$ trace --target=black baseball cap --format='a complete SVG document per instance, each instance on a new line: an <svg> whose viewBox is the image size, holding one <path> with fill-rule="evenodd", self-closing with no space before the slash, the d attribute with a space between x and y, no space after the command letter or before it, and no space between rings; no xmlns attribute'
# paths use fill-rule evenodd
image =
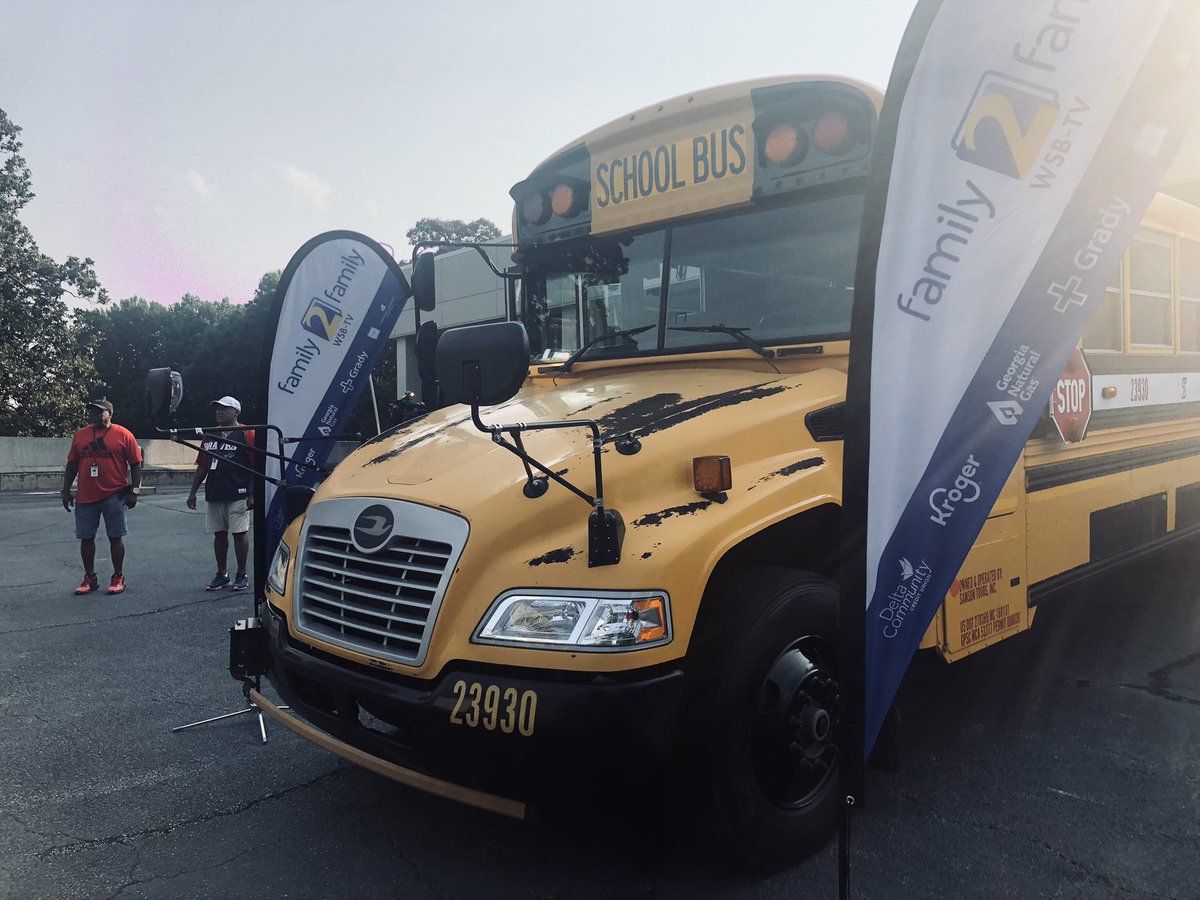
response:
<svg viewBox="0 0 1200 900"><path fill-rule="evenodd" d="M113 406L111 402L106 399L100 398L102 399L94 399L86 401L85 406L88 408L96 408L107 411L111 414L113 413Z"/></svg>

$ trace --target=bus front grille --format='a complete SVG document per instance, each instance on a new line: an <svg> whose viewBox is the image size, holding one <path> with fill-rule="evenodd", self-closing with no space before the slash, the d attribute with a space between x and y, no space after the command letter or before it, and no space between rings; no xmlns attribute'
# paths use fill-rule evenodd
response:
<svg viewBox="0 0 1200 900"><path fill-rule="evenodd" d="M367 506L381 503L377 500L336 500L312 505L303 531L301 560L295 593L298 630L303 634L380 659L412 665L423 663L438 609L465 540L466 523L454 515L398 501L383 501L394 513L395 525L385 545L369 553L354 544L351 531L355 517Z"/></svg>

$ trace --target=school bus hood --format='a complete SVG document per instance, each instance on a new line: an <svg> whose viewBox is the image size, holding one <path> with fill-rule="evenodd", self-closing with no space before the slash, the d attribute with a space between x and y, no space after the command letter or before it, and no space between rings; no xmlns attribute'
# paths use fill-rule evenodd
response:
<svg viewBox="0 0 1200 900"><path fill-rule="evenodd" d="M318 491L315 503L342 497L385 497L443 509L463 516L470 532L440 612L424 664L416 668L366 659L349 650L327 647L330 652L427 678L456 658L508 665L614 671L630 665L624 654L580 654L578 659L551 650L475 645L469 639L496 597L512 588L625 590L652 587L672 596L673 641L637 654L637 665L658 665L685 653L699 597L715 562L736 543L756 531L813 506L840 501L840 441L819 442L805 425L806 412L832 407L844 399L845 373L832 368L779 374L758 362L727 367L678 364L588 370L528 384L512 401L480 413L487 424L592 419L598 422L605 442L602 454L605 504L620 514L626 527L620 561L616 565L589 566L588 504L556 482L540 497L524 496L525 473L520 460L474 428L468 408L447 408L362 446L343 461ZM590 430L570 428L524 433L523 444L532 456L591 496L596 493ZM694 456L729 455L733 474L733 487L723 495L697 493L692 476ZM625 433L639 439L642 448L632 456L618 452L613 441Z"/></svg>
<svg viewBox="0 0 1200 900"><path fill-rule="evenodd" d="M602 369L527 386L509 402L480 411L485 425L591 419L598 423L603 441L604 498L613 506L630 493L622 488L632 474L653 467L656 479L669 478L684 492L692 491L691 460L698 455L730 455L735 467L763 454L793 451L813 443L802 418L805 411L841 402L845 386L845 373L826 368L795 375L772 372L765 365L746 368L683 365ZM514 515L536 515L533 503L544 504L549 497L529 501L520 494L526 477L520 460L473 426L469 408L460 405L444 409L369 442L348 457L321 488L322 500L338 496L385 496L415 501L467 513L488 497L499 494L514 504ZM592 496L596 491L590 429L582 427L523 432L525 450L543 465ZM628 456L615 452L614 441L627 434L642 442L641 452ZM559 493L586 512L583 502L555 483L548 494Z"/></svg>

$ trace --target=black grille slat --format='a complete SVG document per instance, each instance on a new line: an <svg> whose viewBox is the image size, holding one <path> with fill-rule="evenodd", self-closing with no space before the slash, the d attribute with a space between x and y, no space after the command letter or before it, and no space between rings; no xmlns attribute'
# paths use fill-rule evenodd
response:
<svg viewBox="0 0 1200 900"><path fill-rule="evenodd" d="M373 608L316 592L312 591L306 591L307 598L317 605L325 607L333 607L365 616L419 627L423 627L427 617L406 616L397 612Z"/></svg>
<svg viewBox="0 0 1200 900"><path fill-rule="evenodd" d="M445 567L445 559L440 559L441 565L410 561L399 561L391 559L376 558L365 558L350 546L348 553L340 548L336 551L327 547L312 547L309 552L315 555L327 556L342 561L353 560L360 563L386 568L418 571L436 575L440 575ZM394 553L390 546L386 552ZM434 560L438 557L429 557Z"/></svg>
<svg viewBox="0 0 1200 900"><path fill-rule="evenodd" d="M352 619L335 616L311 609L308 613L310 617L325 621L338 626L342 633L348 628L356 631L381 637L385 640L380 643L386 647L388 641L400 640L405 642L420 645L421 635L412 636L399 632L382 629L356 621Z"/></svg>
<svg viewBox="0 0 1200 900"><path fill-rule="evenodd" d="M406 589L427 593L431 595L436 591L437 579L432 583L379 577L375 574L364 573L361 571L324 565L321 561L314 560L310 557L307 563L307 569L326 573L330 575L342 577L352 577L359 582L368 582L386 586L387 588ZM385 593L380 592L380 599L390 599Z"/></svg>

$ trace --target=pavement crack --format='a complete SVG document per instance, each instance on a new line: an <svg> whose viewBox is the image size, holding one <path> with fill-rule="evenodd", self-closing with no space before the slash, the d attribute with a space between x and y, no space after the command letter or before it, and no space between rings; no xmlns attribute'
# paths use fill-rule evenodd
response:
<svg viewBox="0 0 1200 900"><path fill-rule="evenodd" d="M1080 860L1075 859L1049 842L1033 838L1023 831L1007 828L998 824L956 819L945 816L937 809L908 792L902 791L899 796L904 800L920 808L943 824L953 828L969 827L1002 834L1008 837L1019 839L1055 857L1067 865L1079 871L1087 879L1108 889L1128 894L1133 892L1127 887L1119 883L1107 874L1093 869Z"/></svg>
<svg viewBox="0 0 1200 900"><path fill-rule="evenodd" d="M1122 682L1104 682L1078 678L1065 678L1079 688L1104 688L1137 691L1170 702L1200 707L1200 699L1177 693L1170 688L1169 682L1165 675L1167 671L1193 661L1200 656L1190 657L1150 673L1150 684L1142 684Z"/></svg>
<svg viewBox="0 0 1200 900"><path fill-rule="evenodd" d="M229 598L228 595L215 594L212 596L199 598L182 603L138 612L134 612L98 620L79 620L70 622L56 623L5 631L0 631L0 637L78 626L87 626L92 627L126 619L139 618L186 608L191 608L203 603L211 603Z"/></svg>
<svg viewBox="0 0 1200 900"><path fill-rule="evenodd" d="M116 845L130 845L141 839L173 833L181 828L208 823L244 813L262 804L281 799L289 795L321 783L339 774L346 767L340 763L332 770L302 783L241 803L230 809L218 810L208 814L144 830L99 838L82 840L48 849L37 854L38 859L43 860L76 853L99 847L108 847Z"/></svg>
<svg viewBox="0 0 1200 900"><path fill-rule="evenodd" d="M114 900L130 888L153 883L167 882L180 878L194 875L203 872L222 868L252 853L258 852L259 847L248 847L228 858L215 863L186 870L169 875L164 875L141 879L133 879L133 873L140 864L140 854L128 873L126 882L106 897L106 900Z"/></svg>

